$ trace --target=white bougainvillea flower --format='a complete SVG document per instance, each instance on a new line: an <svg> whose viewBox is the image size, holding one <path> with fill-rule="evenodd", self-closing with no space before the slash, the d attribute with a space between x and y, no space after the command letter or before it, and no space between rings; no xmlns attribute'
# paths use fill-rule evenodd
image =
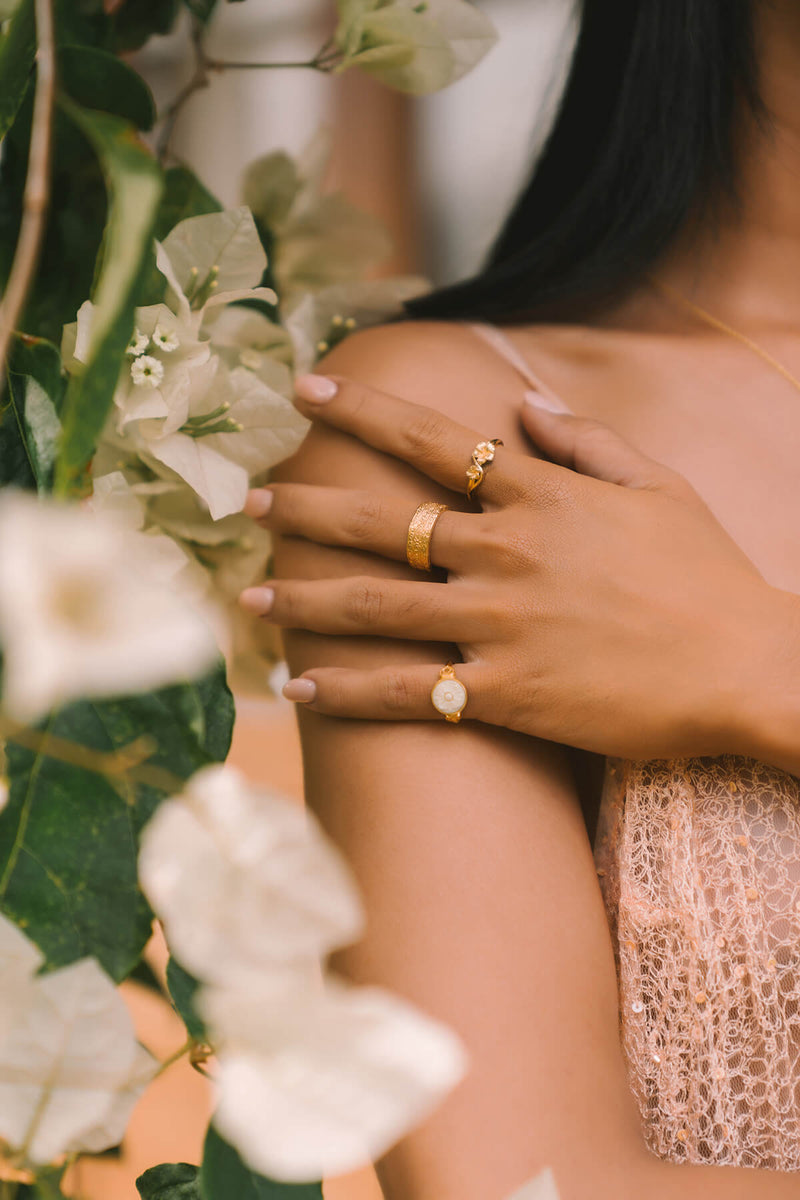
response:
<svg viewBox="0 0 800 1200"><path fill-rule="evenodd" d="M119 1143L136 1100L159 1066L136 1042L129 1013L114 984L94 959L86 959L35 979L29 1004L0 1044L0 1137L9 1147L18 1165L42 1165L52 1163L65 1153L87 1149L95 1153Z"/></svg>
<svg viewBox="0 0 800 1200"><path fill-rule="evenodd" d="M165 582L158 550L148 546L148 540L104 514L42 496L8 488L0 497L0 636L4 657L2 704L9 714L22 721L34 721L59 704L75 698L130 694L197 677L212 666L219 654L212 630L215 614Z"/></svg>
<svg viewBox="0 0 800 1200"><path fill-rule="evenodd" d="M360 899L348 865L309 813L283 798L251 785L239 772L228 766L212 765L194 773L184 792L161 805L143 832L138 866L142 888L163 924L167 941L180 962L201 979L233 981L269 977L289 963L327 953L331 948L351 942L361 934L364 919Z"/></svg>
<svg viewBox="0 0 800 1200"><path fill-rule="evenodd" d="M452 1030L377 987L354 987L329 976L320 986L239 989L206 987L196 996L197 1007L209 1025L217 1052L216 1082L219 1102L213 1121L224 1137L233 1143L252 1168L279 1181L304 1182L366 1166L423 1119L465 1075L468 1054Z"/></svg>
<svg viewBox="0 0 800 1200"><path fill-rule="evenodd" d="M472 69L496 43L497 33L489 19L467 0L336 0L340 17L334 40L343 57L336 70L342 71L355 65L394 89L418 95L431 93L448 86Z"/></svg>
<svg viewBox="0 0 800 1200"><path fill-rule="evenodd" d="M45 959L37 947L5 916L0 913L0 979L2 983L0 990L0 1042L5 1037L13 1023L28 1004L32 990L34 976ZM7 798L8 785L2 781Z"/></svg>
<svg viewBox="0 0 800 1200"><path fill-rule="evenodd" d="M547 1169L523 1186L520 1190L516 1191L508 1200L559 1200L559 1194L552 1171Z"/></svg>
<svg viewBox="0 0 800 1200"><path fill-rule="evenodd" d="M218 519L242 510L249 486L250 474L263 471L292 454L302 442L309 424L286 397L266 384L250 370L240 366L230 371L215 357L217 368L212 387L202 396L192 396L190 411L184 424L177 430L165 435L156 422L142 421L139 427L142 449L185 480L206 503L213 518Z"/></svg>
<svg viewBox="0 0 800 1200"><path fill-rule="evenodd" d="M283 299L291 294L360 279L372 267L387 257L392 247L391 237L378 219L352 205L342 194L322 191L331 153L331 136L325 131L316 134L296 160L280 150L256 159L248 168L243 179L243 197L247 205L269 228L274 240L271 255L271 269Z"/></svg>
<svg viewBox="0 0 800 1200"><path fill-rule="evenodd" d="M288 306L284 322L294 348L294 365L297 375L312 370L317 360L342 339L349 331L381 323L400 313L404 302L430 290L430 282L420 277L398 277L388 279L336 285L303 295Z"/></svg>
<svg viewBox="0 0 800 1200"><path fill-rule="evenodd" d="M164 367L158 359L152 356L144 354L135 358L130 369L130 375L134 386L145 386L154 389L158 388L164 379Z"/></svg>
<svg viewBox="0 0 800 1200"><path fill-rule="evenodd" d="M237 299L260 299L273 304L278 300L273 289L259 287L268 263L250 209L242 206L221 212L192 217L180 222L157 248L157 266L169 283L167 302L184 322L193 324L197 331L213 322L215 310Z"/></svg>

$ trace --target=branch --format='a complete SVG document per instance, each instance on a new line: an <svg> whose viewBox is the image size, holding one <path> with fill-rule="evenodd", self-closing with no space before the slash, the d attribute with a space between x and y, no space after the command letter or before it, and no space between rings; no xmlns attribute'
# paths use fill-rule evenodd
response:
<svg viewBox="0 0 800 1200"><path fill-rule="evenodd" d="M177 793L184 789L186 781L165 769L142 761L156 752L157 742L146 734L114 752L101 752L60 737L19 724L6 717L0 716L0 736L34 752L101 775L109 779L122 778L134 783L141 783L169 793Z"/></svg>
<svg viewBox="0 0 800 1200"><path fill-rule="evenodd" d="M209 73L231 70L310 69L329 72L341 56L332 47L332 38L328 40L311 60L292 62L238 62L212 59L206 54L204 42L205 28L199 18L192 18L191 37L194 61L194 70L188 82L166 108L160 122L162 127L156 146L157 159L163 166L169 151L169 147L179 115L188 101L198 91L206 88L210 85Z"/></svg>
<svg viewBox="0 0 800 1200"><path fill-rule="evenodd" d="M19 237L5 293L0 304L0 377L4 372L10 341L18 322L34 277L43 235L48 198L48 186L55 86L55 53L52 0L34 0L37 37L37 76L28 164Z"/></svg>

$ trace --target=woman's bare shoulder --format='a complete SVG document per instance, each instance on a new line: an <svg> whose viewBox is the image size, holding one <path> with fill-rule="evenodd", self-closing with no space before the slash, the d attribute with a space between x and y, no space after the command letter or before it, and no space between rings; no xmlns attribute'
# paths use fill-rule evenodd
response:
<svg viewBox="0 0 800 1200"><path fill-rule="evenodd" d="M347 376L373 387L437 409L466 425L477 428L482 436L522 438L517 415L525 385L516 370L465 323L446 321L416 321L408 320L378 326L354 333L329 354L316 366L318 371ZM484 428L488 419L493 424L491 433Z"/></svg>

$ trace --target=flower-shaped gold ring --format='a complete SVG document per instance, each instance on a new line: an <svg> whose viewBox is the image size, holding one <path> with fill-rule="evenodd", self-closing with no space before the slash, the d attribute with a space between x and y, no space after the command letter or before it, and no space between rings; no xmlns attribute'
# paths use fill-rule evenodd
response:
<svg viewBox="0 0 800 1200"><path fill-rule="evenodd" d="M471 497L473 493L484 480L486 466L493 462L495 455L496 447L504 444L501 439L492 439L479 442L472 453L470 463L466 471L467 483L467 496Z"/></svg>

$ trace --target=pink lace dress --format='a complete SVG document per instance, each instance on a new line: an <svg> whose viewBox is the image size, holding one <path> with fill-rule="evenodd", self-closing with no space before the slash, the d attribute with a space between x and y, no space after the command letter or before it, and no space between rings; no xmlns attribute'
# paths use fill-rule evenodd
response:
<svg viewBox="0 0 800 1200"><path fill-rule="evenodd" d="M607 760L594 856L613 935L619 982L621 1040L648 1145L657 1156L674 1161L800 1171L800 780L784 772L745 757L643 761ZM492 326L473 326L538 390L547 391L502 332Z"/></svg>

